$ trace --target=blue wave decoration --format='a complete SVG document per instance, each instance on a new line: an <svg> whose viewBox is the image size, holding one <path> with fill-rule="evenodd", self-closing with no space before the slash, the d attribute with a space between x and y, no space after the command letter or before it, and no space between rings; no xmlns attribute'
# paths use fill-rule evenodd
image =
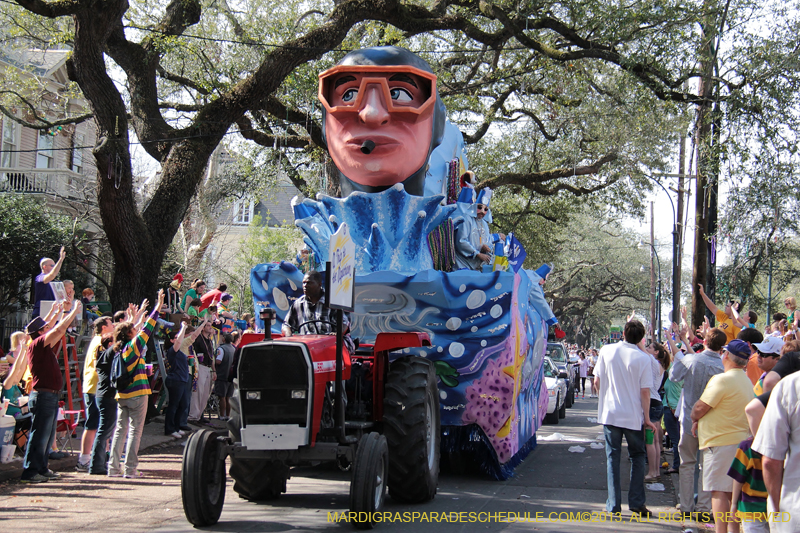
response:
<svg viewBox="0 0 800 533"><path fill-rule="evenodd" d="M456 209L454 205L440 206L444 197L440 195L422 197L408 194L400 183L380 193L355 192L342 199L319 194L316 200L302 199L303 214L314 213L297 219L295 223L306 235L305 240L317 257L328 258L330 237L342 222L347 223L356 246L356 273L365 273L383 271L392 271L402 273L413 273L430 269L434 266L427 246L427 235Z"/></svg>

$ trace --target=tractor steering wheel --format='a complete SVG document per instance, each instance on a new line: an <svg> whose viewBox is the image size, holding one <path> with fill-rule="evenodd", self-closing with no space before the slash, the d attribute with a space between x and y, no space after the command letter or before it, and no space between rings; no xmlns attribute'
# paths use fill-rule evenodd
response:
<svg viewBox="0 0 800 533"><path fill-rule="evenodd" d="M301 329L306 325L308 324L315 323L321 323L330 325L335 330L336 325L328 321L316 319L312 320L301 323L297 328L292 328L293 335L294 333L299 334Z"/></svg>

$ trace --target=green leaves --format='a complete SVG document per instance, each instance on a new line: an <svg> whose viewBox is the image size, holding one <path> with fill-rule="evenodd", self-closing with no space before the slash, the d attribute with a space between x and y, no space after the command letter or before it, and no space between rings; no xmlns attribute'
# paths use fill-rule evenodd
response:
<svg viewBox="0 0 800 533"><path fill-rule="evenodd" d="M60 246L68 244L72 233L72 220L67 217L53 214L51 210L45 208L44 202L21 194L0 194L0 249L5 251L6 257L0 264L0 317L16 306L27 308L30 303L30 284L39 271L39 259L47 256L57 259Z"/></svg>

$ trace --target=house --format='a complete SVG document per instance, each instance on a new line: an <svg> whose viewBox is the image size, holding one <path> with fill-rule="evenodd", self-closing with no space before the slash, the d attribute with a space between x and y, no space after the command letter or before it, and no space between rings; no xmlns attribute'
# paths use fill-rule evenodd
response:
<svg viewBox="0 0 800 533"><path fill-rule="evenodd" d="M222 264L230 264L238 250L241 242L247 235L250 224L258 217L262 224L281 232L284 226L294 224L294 215L290 199L300 193L285 175L279 175L277 185L271 188L267 195L257 198L245 196L236 200L228 207L217 213L217 230L213 240L207 251L207 261ZM221 148L213 156L212 167L220 171L231 157ZM292 252L287 250L285 259L290 260L299 249ZM210 283L216 281L209 277Z"/></svg>
<svg viewBox="0 0 800 533"><path fill-rule="evenodd" d="M37 195L46 200L47 206L72 215L80 204L85 210L86 199L94 199L93 188L97 170L90 152L96 141L96 132L93 120L86 120L78 124L69 124L47 130L39 130L24 126L3 114L0 135L3 144L0 148L0 192ZM68 94L68 81L65 64L70 50L41 50L29 49L20 51L0 50L0 66L5 73L11 70L24 88L26 97L40 103L38 112L51 122L86 113L89 106L84 99ZM31 120L30 111L20 103L8 109L14 116L25 121Z"/></svg>
<svg viewBox="0 0 800 533"><path fill-rule="evenodd" d="M93 120L86 120L78 124L67 124L47 130L30 128L2 113L0 120L0 194L26 194L45 201L46 209L80 219L89 238L100 233L101 229L92 219L97 219L95 194L96 170L91 152L97 138ZM70 50L14 50L2 48L0 52L0 77L5 89L18 91L24 98L35 106L37 114L52 122L88 113L88 102L70 89L65 65ZM6 111L23 122L32 123L34 116L28 107L20 100L6 97L3 103ZM29 310L19 309L0 330L0 340L4 339L8 329L26 323L29 317ZM93 259L86 266L91 269L96 268Z"/></svg>

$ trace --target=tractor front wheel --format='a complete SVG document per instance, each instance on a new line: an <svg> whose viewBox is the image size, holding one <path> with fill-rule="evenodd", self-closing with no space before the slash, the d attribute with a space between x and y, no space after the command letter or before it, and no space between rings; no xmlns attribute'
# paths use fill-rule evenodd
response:
<svg viewBox="0 0 800 533"><path fill-rule="evenodd" d="M217 523L220 517L224 502L226 483L225 467L224 458L220 457L220 442L214 432L205 429L191 435L186 445L183 456L181 475L181 492L184 510L187 520L196 527L210 526Z"/></svg>
<svg viewBox="0 0 800 533"><path fill-rule="evenodd" d="M353 468L353 475L350 488L350 508L352 512L357 513L354 522L355 527L359 529L372 529L376 523L374 514L382 510L386 492L386 485L388 470L388 445L385 437L376 432L371 432L360 439Z"/></svg>
<svg viewBox="0 0 800 533"><path fill-rule="evenodd" d="M387 377L384 404L384 430L389 450L389 469L388 488L390 496L399 502L418 503L432 500L436 493L439 471L440 447L440 419L439 396L435 371L430 361L421 357L411 356L392 361Z"/></svg>

